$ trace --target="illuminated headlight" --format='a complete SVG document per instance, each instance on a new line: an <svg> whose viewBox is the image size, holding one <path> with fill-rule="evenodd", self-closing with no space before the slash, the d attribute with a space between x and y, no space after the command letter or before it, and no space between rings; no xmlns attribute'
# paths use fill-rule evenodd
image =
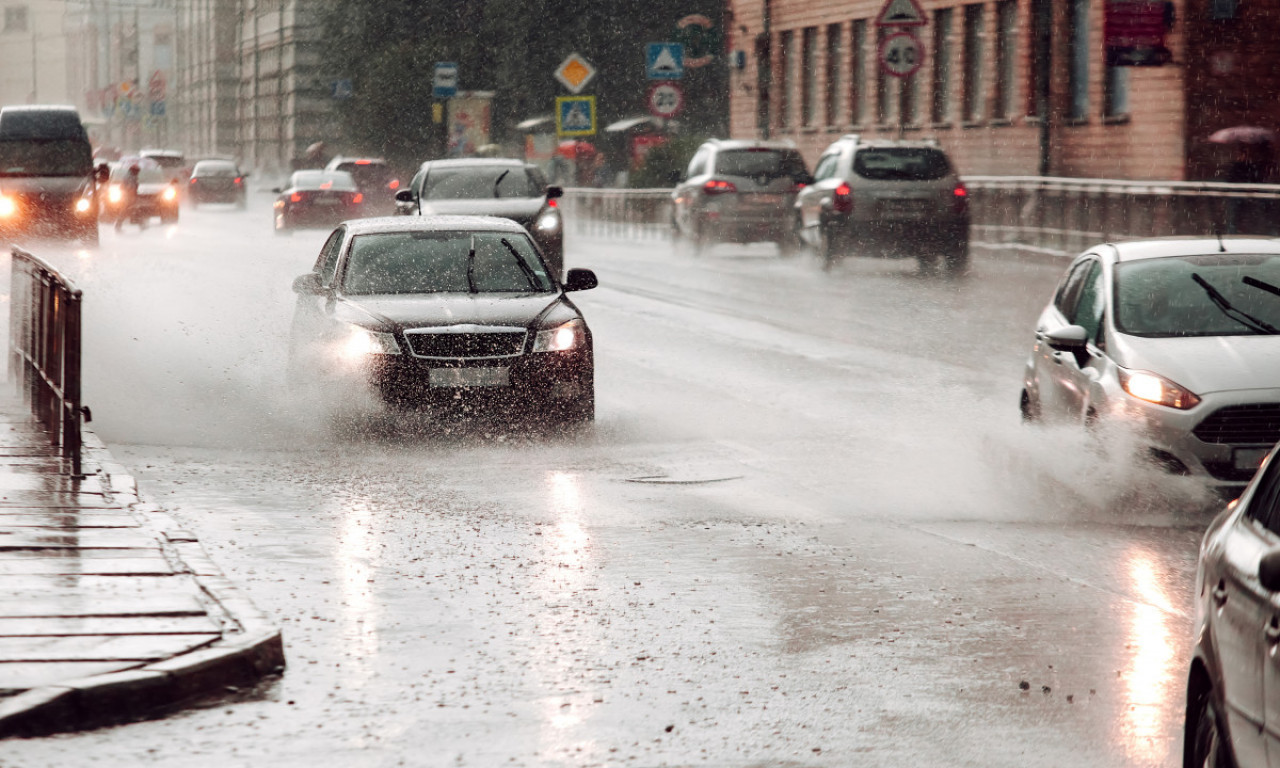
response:
<svg viewBox="0 0 1280 768"><path fill-rule="evenodd" d="M553 232L559 229L561 225L561 216L556 212L550 211L540 216L535 225L536 229L542 232Z"/></svg>
<svg viewBox="0 0 1280 768"><path fill-rule="evenodd" d="M554 328L538 331L532 352L546 352L565 351L578 348L585 343L585 324L580 320L576 319Z"/></svg>
<svg viewBox="0 0 1280 768"><path fill-rule="evenodd" d="M400 349L393 334L373 331L357 326L351 326L349 334L341 343L340 352L343 358L353 362L362 360L372 355L389 355L400 354Z"/></svg>
<svg viewBox="0 0 1280 768"><path fill-rule="evenodd" d="M121 187L117 184L113 184L108 188L107 197L110 203L118 203L122 200L123 194Z"/></svg>
<svg viewBox="0 0 1280 768"><path fill-rule="evenodd" d="M177 196L177 191L173 186L169 186L164 189L162 196L163 200L167 202L173 202Z"/></svg>
<svg viewBox="0 0 1280 768"><path fill-rule="evenodd" d="M1121 385L1127 393L1136 398L1156 404L1183 410L1189 409L1200 403L1200 397L1168 379L1150 372L1117 369Z"/></svg>
<svg viewBox="0 0 1280 768"><path fill-rule="evenodd" d="M77 213L86 213L90 210L91 204L88 198L81 198L76 201L74 208Z"/></svg>
<svg viewBox="0 0 1280 768"><path fill-rule="evenodd" d="M0 195L0 217L8 217L14 215L17 210L17 205L12 197Z"/></svg>

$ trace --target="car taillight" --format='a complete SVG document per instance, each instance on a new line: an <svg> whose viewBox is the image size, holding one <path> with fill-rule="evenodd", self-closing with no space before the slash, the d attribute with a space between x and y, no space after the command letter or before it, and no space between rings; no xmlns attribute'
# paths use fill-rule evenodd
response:
<svg viewBox="0 0 1280 768"><path fill-rule="evenodd" d="M833 199L833 207L835 211L842 213L851 213L853 209L853 200L850 186L847 182L843 182L834 190Z"/></svg>
<svg viewBox="0 0 1280 768"><path fill-rule="evenodd" d="M351 199L353 204L359 204L363 202L363 194L357 192Z"/></svg>
<svg viewBox="0 0 1280 768"><path fill-rule="evenodd" d="M967 209L967 189L962 183L958 183L953 192L953 208L956 213L964 213Z"/></svg>
<svg viewBox="0 0 1280 768"><path fill-rule="evenodd" d="M197 183L197 179L193 177L189 180L189 184L192 185L196 185Z"/></svg>
<svg viewBox="0 0 1280 768"><path fill-rule="evenodd" d="M736 187L733 183L722 180L710 180L703 184L703 190L705 194L712 195L726 193L737 193Z"/></svg>
<svg viewBox="0 0 1280 768"><path fill-rule="evenodd" d="M557 208L558 206L556 200L552 199L547 201L547 206L551 208Z"/></svg>
<svg viewBox="0 0 1280 768"><path fill-rule="evenodd" d="M234 180L234 184L237 185L241 185L242 183L242 177L236 177Z"/></svg>
<svg viewBox="0 0 1280 768"><path fill-rule="evenodd" d="M388 188L392 190L396 190L400 185L399 179L392 179L388 184Z"/></svg>
<svg viewBox="0 0 1280 768"><path fill-rule="evenodd" d="M297 203L302 201L302 197L300 193L295 192L290 195L290 202Z"/></svg>

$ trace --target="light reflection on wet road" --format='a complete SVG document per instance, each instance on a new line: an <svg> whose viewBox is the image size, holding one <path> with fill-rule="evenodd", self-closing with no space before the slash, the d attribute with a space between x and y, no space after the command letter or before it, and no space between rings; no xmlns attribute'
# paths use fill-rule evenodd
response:
<svg viewBox="0 0 1280 768"><path fill-rule="evenodd" d="M88 296L88 397L100 432L150 496L198 534L216 560L284 629L290 668L282 680L240 700L128 727L4 745L0 765L63 765L71 758L146 765L666 765L1176 766L1195 547L1209 512L1180 503L1190 490L1087 454L1073 430L1027 430L1017 423L1016 397L1030 326L1059 269L980 258L966 281L922 280L908 264L856 259L825 275L809 257L781 261L766 247L720 247L701 259L678 258L660 244L571 241L568 265L596 267L602 288L576 296L596 334L599 422L587 436L528 435L483 420L446 426L415 419L402 428L336 437L281 386L292 277L308 268L324 233L270 238L264 211L201 210L173 228L105 237L100 254L60 254Z"/></svg>

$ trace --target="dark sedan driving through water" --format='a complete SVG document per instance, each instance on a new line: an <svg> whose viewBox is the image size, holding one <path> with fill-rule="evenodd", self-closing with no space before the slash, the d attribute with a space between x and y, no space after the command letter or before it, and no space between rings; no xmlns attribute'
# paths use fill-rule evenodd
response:
<svg viewBox="0 0 1280 768"><path fill-rule="evenodd" d="M594 418L594 376L592 335L581 313L566 293L596 287L596 277L589 269L571 269L563 283L550 269L539 248L518 223L491 217L436 216L374 218L343 222L326 240L312 271L297 278L292 287L298 295L290 343L290 381L318 383L339 402L354 388L363 389L393 408L462 405L493 405L541 422L587 422Z"/></svg>

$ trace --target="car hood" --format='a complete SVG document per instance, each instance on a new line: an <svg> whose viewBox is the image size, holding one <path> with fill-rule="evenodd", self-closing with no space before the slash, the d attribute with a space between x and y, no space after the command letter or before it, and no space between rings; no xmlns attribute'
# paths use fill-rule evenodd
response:
<svg viewBox="0 0 1280 768"><path fill-rule="evenodd" d="M41 194L60 197L71 197L87 185L85 177L67 176L56 177L14 177L0 179L0 191L19 194Z"/></svg>
<svg viewBox="0 0 1280 768"><path fill-rule="evenodd" d="M503 198L488 200L424 200L421 204L422 215L471 215L492 216L511 219L527 227L531 224L544 205L544 198Z"/></svg>
<svg viewBox="0 0 1280 768"><path fill-rule="evenodd" d="M1162 375L1198 394L1245 389L1272 389L1280 386L1280 336L1254 335L1170 338L1147 338L1116 333L1113 357L1124 368L1149 371Z"/></svg>
<svg viewBox="0 0 1280 768"><path fill-rule="evenodd" d="M563 322L579 314L563 298L560 293L545 294L493 295L440 294L401 296L389 295L344 297L342 301L347 310L338 312L340 318L352 322L367 323L370 319L384 327L410 328L464 325L530 327L540 324L549 316L564 314L564 318L555 317L549 322Z"/></svg>

